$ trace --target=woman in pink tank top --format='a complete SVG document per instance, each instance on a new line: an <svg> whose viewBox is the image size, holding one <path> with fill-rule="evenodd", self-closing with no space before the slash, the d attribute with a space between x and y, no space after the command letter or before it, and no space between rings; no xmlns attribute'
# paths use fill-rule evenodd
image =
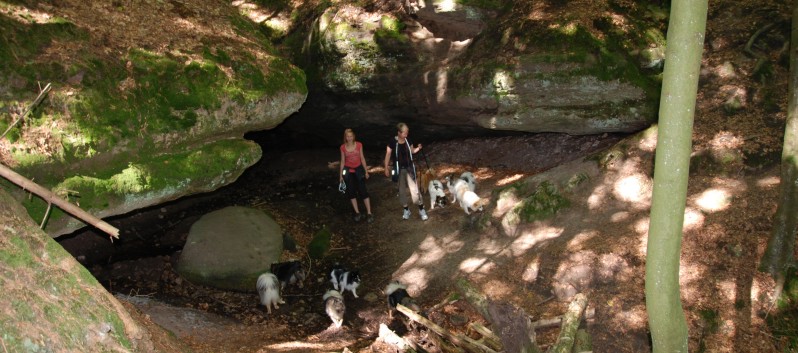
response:
<svg viewBox="0 0 798 353"><path fill-rule="evenodd" d="M367 214L366 218L369 223L373 222L373 216L371 210L369 195L364 181L369 178L368 167L365 160L362 143L356 141L355 135L352 129L345 129L344 134L343 143L340 147L341 156L339 172L339 182L345 182L346 186L345 194L350 200L355 213L354 218L355 222L359 222L362 217L359 208L357 198L363 200Z"/></svg>

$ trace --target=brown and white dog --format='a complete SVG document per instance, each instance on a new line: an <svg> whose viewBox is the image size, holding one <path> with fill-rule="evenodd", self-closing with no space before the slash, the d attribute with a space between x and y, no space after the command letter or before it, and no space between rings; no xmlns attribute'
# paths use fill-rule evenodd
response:
<svg viewBox="0 0 798 353"><path fill-rule="evenodd" d="M418 177L417 184L419 187L419 192L423 194L428 190L423 189L423 186L428 185L428 183L436 178L436 175L434 171L430 169L428 169L423 172L419 173Z"/></svg>
<svg viewBox="0 0 798 353"><path fill-rule="evenodd" d="M446 179L450 193L453 195L453 201L457 201L460 206L468 216L470 214L469 210L474 211L482 211L484 206L489 203L489 199L480 198L475 192L470 190L469 184L466 180L459 178L452 182L450 177L447 177Z"/></svg>

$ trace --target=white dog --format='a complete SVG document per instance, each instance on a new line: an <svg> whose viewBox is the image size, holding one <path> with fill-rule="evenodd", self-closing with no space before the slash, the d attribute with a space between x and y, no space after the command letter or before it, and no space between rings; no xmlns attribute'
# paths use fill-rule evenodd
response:
<svg viewBox="0 0 798 353"><path fill-rule="evenodd" d="M445 206L446 198L444 190L443 185L439 180L435 179L430 181L428 186L428 190L430 198L430 210L434 209L436 204L440 207Z"/></svg>
<svg viewBox="0 0 798 353"><path fill-rule="evenodd" d="M268 314L271 314L271 306L273 305L275 309L279 309L278 304L284 304L285 302L281 299L280 292L280 285L276 275L268 272L259 276L256 286L260 299L262 305L266 306Z"/></svg>
<svg viewBox="0 0 798 353"><path fill-rule="evenodd" d="M484 206L488 204L489 200L480 198L477 194L469 189L468 183L465 180L459 179L453 183L449 183L448 187L450 191L454 196L454 198L467 215L470 215L469 210L476 211L482 211Z"/></svg>

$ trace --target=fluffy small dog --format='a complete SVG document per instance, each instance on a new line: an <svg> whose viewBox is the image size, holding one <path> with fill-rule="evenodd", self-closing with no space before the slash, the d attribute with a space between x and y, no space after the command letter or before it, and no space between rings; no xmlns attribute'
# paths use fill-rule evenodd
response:
<svg viewBox="0 0 798 353"><path fill-rule="evenodd" d="M271 266L271 272L275 274L279 281L281 291L285 289L286 284L295 285L296 283L299 288L303 288L303 282L305 279L306 275L301 262L297 260L279 263L273 263Z"/></svg>
<svg viewBox="0 0 798 353"><path fill-rule="evenodd" d="M335 265L330 273L331 281L335 289L340 291L342 295L346 290L350 290L353 294L355 298L359 298L356 292L357 287L360 285L361 280L358 271L350 271L344 268L339 265Z"/></svg>
<svg viewBox="0 0 798 353"><path fill-rule="evenodd" d="M423 189L423 186L428 184L428 182L436 178L435 172L431 169L427 169L426 171L419 173L418 177L418 181L417 185L419 185L419 191L423 194L426 190Z"/></svg>
<svg viewBox="0 0 798 353"><path fill-rule="evenodd" d="M335 325L340 328L342 324L345 312L345 306L343 297L339 291L335 290L329 290L323 295L323 300L325 304L325 311Z"/></svg>
<svg viewBox="0 0 798 353"><path fill-rule="evenodd" d="M460 177L460 179L466 182L470 191L475 192L476 182L476 180L474 176L471 172L465 171L467 172L462 173Z"/></svg>
<svg viewBox="0 0 798 353"><path fill-rule="evenodd" d="M446 198L443 185L439 180L435 179L430 181L428 186L428 190L430 198L430 210L434 209L435 205L437 205L440 207L444 207L446 203Z"/></svg>
<svg viewBox="0 0 798 353"><path fill-rule="evenodd" d="M260 297L260 301L262 305L266 306L267 312L271 315L271 306L273 305L275 309L279 309L278 304L285 304L280 295L280 289L279 289L277 276L272 273L267 272L259 276L257 282L256 287Z"/></svg>
<svg viewBox="0 0 798 353"><path fill-rule="evenodd" d="M406 289L406 286L397 281L393 281L385 287L384 293L387 297L389 308L388 314L390 319L393 320L393 312L396 308L397 304L401 304L406 307L416 312L420 312L420 308L413 298L409 294Z"/></svg>
<svg viewBox="0 0 798 353"><path fill-rule="evenodd" d="M467 181L458 178L454 183L449 182L448 187L454 198L467 215L470 215L469 210L476 211L483 211L483 206L488 205L489 199L482 199L474 192L470 190Z"/></svg>

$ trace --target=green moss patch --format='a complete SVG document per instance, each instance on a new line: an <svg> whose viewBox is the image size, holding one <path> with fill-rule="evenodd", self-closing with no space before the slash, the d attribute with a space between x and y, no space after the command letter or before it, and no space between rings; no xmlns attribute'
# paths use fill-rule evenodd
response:
<svg viewBox="0 0 798 353"><path fill-rule="evenodd" d="M311 241L308 245L308 253L311 258L316 259L321 259L328 252L331 245L331 240L332 234L328 228L324 227L315 234Z"/></svg>
<svg viewBox="0 0 798 353"><path fill-rule="evenodd" d="M85 209L97 210L107 208L113 203L123 202L128 199L145 198L158 193L178 192L202 184L221 186L227 177L233 177L233 173L255 163L261 156L261 149L250 141L239 139L217 141L183 153L159 155L145 160L140 157L130 156L119 159L131 161L126 164L117 166L109 165L101 172L90 175L79 175L67 178L56 185L53 189L68 190L72 199ZM33 197L23 202L29 213L34 219L41 220L48 205L38 197ZM63 212L54 208L49 219L53 220L65 216Z"/></svg>
<svg viewBox="0 0 798 353"><path fill-rule="evenodd" d="M549 182L545 181L538 185L532 194L526 197L513 208L512 212L516 213L520 219L526 222L530 222L547 218L555 214L561 209L570 206L570 201L560 194L556 187Z"/></svg>

